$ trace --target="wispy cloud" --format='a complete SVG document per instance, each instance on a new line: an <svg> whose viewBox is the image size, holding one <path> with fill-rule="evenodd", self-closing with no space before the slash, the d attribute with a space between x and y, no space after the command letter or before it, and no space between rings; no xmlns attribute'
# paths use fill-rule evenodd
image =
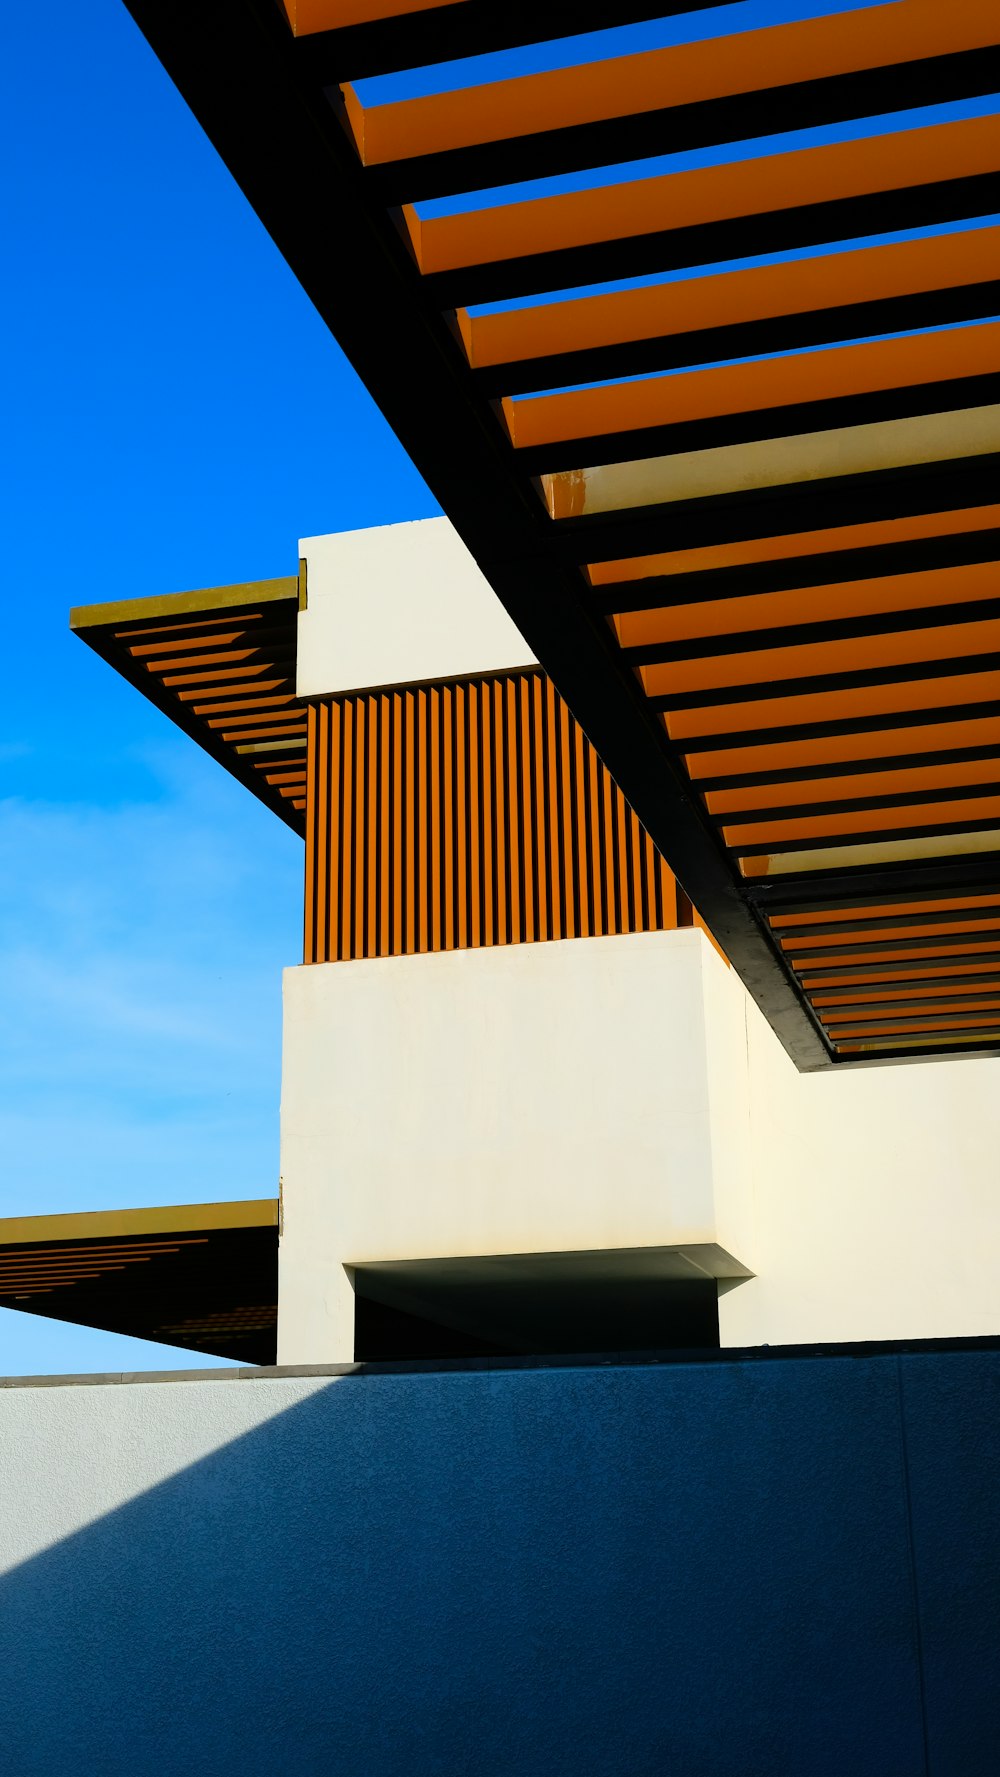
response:
<svg viewBox="0 0 1000 1777"><path fill-rule="evenodd" d="M0 800L0 1216L265 1195L277 1190L281 966L300 960L301 847L291 834L180 739L149 756L151 796L121 804ZM72 1359L79 1346L78 1331L6 1312L0 1315L0 1371L89 1367ZM112 1340L106 1367L127 1367L140 1359L121 1356ZM163 1362L155 1347L138 1347L148 1363Z"/></svg>

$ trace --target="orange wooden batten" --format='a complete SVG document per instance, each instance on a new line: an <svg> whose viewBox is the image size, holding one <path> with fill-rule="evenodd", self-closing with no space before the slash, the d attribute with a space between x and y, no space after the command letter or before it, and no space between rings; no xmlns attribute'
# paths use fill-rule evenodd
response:
<svg viewBox="0 0 1000 1777"><path fill-rule="evenodd" d="M432 686L319 700L311 706L306 818L305 960L310 963L557 938L664 929L687 923L672 874L545 674L526 672Z"/></svg>
<svg viewBox="0 0 1000 1777"><path fill-rule="evenodd" d="M933 512L904 518L844 525L836 529L767 537L591 564L587 567L588 580L596 587L652 577L661 577L761 563L774 563L817 555L1000 528L1000 504L942 512Z"/></svg>
<svg viewBox="0 0 1000 1777"><path fill-rule="evenodd" d="M475 316L461 309L456 316L470 364L478 368L730 326L983 282L1000 274L1000 228L985 227L950 236L946 256L937 239L908 241L660 284Z"/></svg>
<svg viewBox="0 0 1000 1777"><path fill-rule="evenodd" d="M963 0L959 7L946 7L941 0L895 0L850 14L812 19L534 74L365 108L350 85L344 89L349 123L365 166L580 126L812 80L820 67L827 77L890 66L897 61L902 37L913 60L993 45L1000 36L995 0ZM285 0L298 32L339 26L425 9L413 0Z"/></svg>
<svg viewBox="0 0 1000 1777"><path fill-rule="evenodd" d="M461 0L282 0L284 11L296 36L302 36L359 25L365 25L456 4Z"/></svg>
<svg viewBox="0 0 1000 1777"><path fill-rule="evenodd" d="M871 140L856 140L509 204L422 220L409 204L402 213L421 272L437 273L606 242L617 242L648 233L763 215L770 211L902 190L919 183L971 177L1000 170L1000 135L993 117L960 120L878 137L876 155Z"/></svg>
<svg viewBox="0 0 1000 1777"><path fill-rule="evenodd" d="M513 444L520 448L738 414L756 413L771 408L992 374L1000 368L1000 324L993 322L978 326L834 348L566 393L502 402Z"/></svg>

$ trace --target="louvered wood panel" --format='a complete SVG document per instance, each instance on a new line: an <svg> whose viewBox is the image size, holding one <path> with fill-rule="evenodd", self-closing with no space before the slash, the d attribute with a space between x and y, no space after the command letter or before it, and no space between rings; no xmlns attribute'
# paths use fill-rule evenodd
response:
<svg viewBox="0 0 1000 1777"><path fill-rule="evenodd" d="M323 699L309 705L306 831L305 960L315 962L661 929L691 922L673 875L549 680L540 672L524 672L452 683Z"/></svg>

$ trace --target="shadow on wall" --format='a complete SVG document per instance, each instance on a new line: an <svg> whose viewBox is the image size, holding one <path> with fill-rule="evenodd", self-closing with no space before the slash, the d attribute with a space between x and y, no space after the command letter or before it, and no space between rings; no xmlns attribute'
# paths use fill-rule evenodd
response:
<svg viewBox="0 0 1000 1777"><path fill-rule="evenodd" d="M1000 1711L996 1679L998 1550L995 1480L1000 1449L1000 1352L361 1376L337 1379L0 1579L0 1727L6 1767L24 1777L191 1777L358 1774L377 1777L737 1777L996 1777ZM142 1408L150 1427L188 1412L197 1381L149 1387ZM106 1389L93 1389L93 1463L108 1460ZM7 1448L8 1476L29 1455ZM278 1384L231 1381L219 1393Z"/></svg>

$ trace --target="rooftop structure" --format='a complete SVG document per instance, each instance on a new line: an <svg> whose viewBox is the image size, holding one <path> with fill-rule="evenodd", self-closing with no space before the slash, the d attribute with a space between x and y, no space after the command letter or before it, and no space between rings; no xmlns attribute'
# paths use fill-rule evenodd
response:
<svg viewBox="0 0 1000 1777"><path fill-rule="evenodd" d="M993 1181L1000 1120L991 1064L942 1059L934 1068L797 1073L642 824L446 518L300 541L297 578L74 611L74 629L304 837L303 965L285 971L280 1237L269 1221L270 1293L224 1269L198 1309L147 1310L148 1325L203 1327L201 1349L217 1350L225 1316L270 1302L271 1328L259 1345L286 1363L725 1346L987 1334L995 1330L1000 1218ZM852 949L843 961L830 934L828 1020L848 1041L859 1034ZM125 1272L103 1284L102 1313L130 1286ZM1000 963L1000 940L985 915L981 942ZM38 1311L64 1312L65 1297L43 1296Z"/></svg>
<svg viewBox="0 0 1000 1777"><path fill-rule="evenodd" d="M997 748L996 472L1000 454L997 228L980 224L1000 209L1000 137L993 114L913 124L913 107L993 93L1000 64L1000 23L990 0L906 0L645 53L577 62L571 34L653 15L650 8L594 6L558 14L458 0L446 5L290 4L256 0L131 0L132 13L388 418L483 572L799 1067L996 1051L1000 1029L991 941L1000 908L1000 769ZM565 67L484 83L475 55L565 36ZM370 100L365 79L409 74L412 96ZM679 172L657 158L697 149L705 163ZM830 141L801 147L795 130L836 125ZM428 95L418 70L458 60Z"/></svg>
<svg viewBox="0 0 1000 1777"><path fill-rule="evenodd" d="M303 961L285 971L280 1183L269 1199L0 1224L0 1301L243 1360L216 1374L0 1379L0 1703L9 1758L22 1771L326 1773L348 1761L373 1777L699 1772L706 1777L994 1777L998 1738L996 1456L1000 970L1000 615L998 561L1000 135L994 115L913 122L912 107L993 93L1000 70L1000 12L981 1L907 0L661 50L588 60L569 35L653 16L630 1L556 8L462 0L129 0L132 11L440 500L444 518L302 541L288 578L74 611L74 630L303 839ZM562 39L564 67L493 76L475 57Z"/></svg>

